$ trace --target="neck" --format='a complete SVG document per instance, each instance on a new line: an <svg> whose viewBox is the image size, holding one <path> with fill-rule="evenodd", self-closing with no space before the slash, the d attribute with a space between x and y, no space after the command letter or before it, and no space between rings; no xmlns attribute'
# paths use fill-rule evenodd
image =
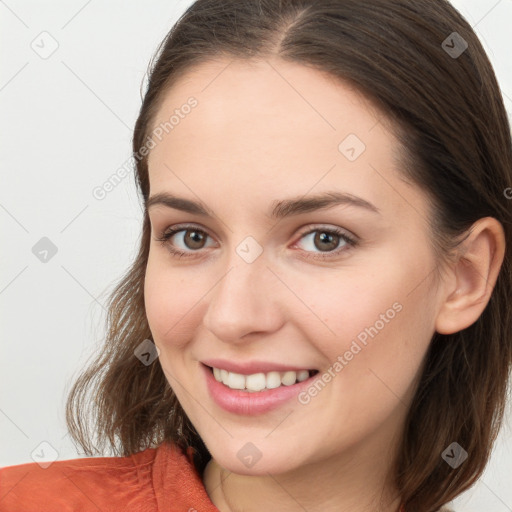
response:
<svg viewBox="0 0 512 512"><path fill-rule="evenodd" d="M253 476L235 474L222 467L213 459L208 463L203 475L205 488L213 504L222 512L260 512L266 510L279 510L283 512L368 512L399 512L401 500L388 475L392 474L390 464L382 465L382 459L392 460L391 451L386 456L362 458L367 463L361 463L361 450L371 452L371 446L353 448L352 453L345 453L342 457L338 455L294 469L285 473Z"/></svg>

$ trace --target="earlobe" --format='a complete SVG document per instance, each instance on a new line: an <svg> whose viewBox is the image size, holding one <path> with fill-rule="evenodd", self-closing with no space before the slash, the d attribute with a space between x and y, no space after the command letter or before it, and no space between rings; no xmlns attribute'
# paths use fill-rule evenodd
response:
<svg viewBox="0 0 512 512"><path fill-rule="evenodd" d="M491 217L485 217L474 223L467 238L463 243L461 255L450 270L453 279L451 288L447 290L436 320L436 331L440 334L451 334L462 330L470 326L478 320L488 303L495 285L505 255L505 236L503 228L499 221Z"/></svg>

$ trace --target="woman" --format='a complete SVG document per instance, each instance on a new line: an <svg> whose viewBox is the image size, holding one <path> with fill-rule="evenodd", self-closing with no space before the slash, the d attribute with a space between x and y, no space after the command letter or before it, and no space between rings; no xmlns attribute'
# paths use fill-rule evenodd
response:
<svg viewBox="0 0 512 512"><path fill-rule="evenodd" d="M2 510L231 510L431 512L439 510L474 483L483 472L502 419L512 355L512 316L507 304L511 290L511 218L512 148L510 128L493 69L470 25L444 0L227 0L197 0L179 20L160 47L134 131L133 153L145 213L139 255L111 297L106 348L76 382L67 402L69 432L90 456L107 443L117 456L57 462L44 469L32 463L2 469ZM86 425L91 414L95 419L96 441Z"/></svg>

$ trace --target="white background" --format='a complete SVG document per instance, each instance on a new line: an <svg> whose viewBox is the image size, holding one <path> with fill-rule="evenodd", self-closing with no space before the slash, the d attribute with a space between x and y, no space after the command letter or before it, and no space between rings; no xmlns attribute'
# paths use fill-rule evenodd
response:
<svg viewBox="0 0 512 512"><path fill-rule="evenodd" d="M0 257L0 304L2 308L0 370L0 467L32 461L31 455L44 440L57 450L59 460L80 457L71 441L64 422L64 401L72 381L104 334L104 305L107 294L135 255L141 224L142 212L131 173L103 200L94 199L91 191L105 182L130 157L132 129L140 106L140 89L150 59L162 38L192 1L132 1L64 0L48 2L10 0L0 1L0 46L2 67L0 76L1 134L0 169L3 177L0 192L0 222L4 237ZM504 94L507 110L512 113L512 0L458 0L453 2L476 30L494 66ZM487 471L477 485L454 502L457 512L512 512L512 415L510 405L508 415ZM42 237L48 237L59 250L47 263L40 262L31 249ZM42 37L47 52L54 38L59 48L44 60L31 47L41 43ZM51 36L39 35L46 30Z"/></svg>

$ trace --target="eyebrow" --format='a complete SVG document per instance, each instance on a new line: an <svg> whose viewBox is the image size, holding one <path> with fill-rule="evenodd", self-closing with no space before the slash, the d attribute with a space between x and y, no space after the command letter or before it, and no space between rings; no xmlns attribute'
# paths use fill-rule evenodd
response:
<svg viewBox="0 0 512 512"><path fill-rule="evenodd" d="M277 200L272 202L270 213L266 215L271 219L276 220L313 211L326 209L341 205L348 205L360 208L380 215L380 211L376 206L362 198L348 193L344 193L337 191L331 191L307 197L303 196L281 200ZM178 197L168 193L158 193L148 198L146 202L146 210L153 206L160 205L189 213L207 217L212 217L207 208L200 203L187 199Z"/></svg>

